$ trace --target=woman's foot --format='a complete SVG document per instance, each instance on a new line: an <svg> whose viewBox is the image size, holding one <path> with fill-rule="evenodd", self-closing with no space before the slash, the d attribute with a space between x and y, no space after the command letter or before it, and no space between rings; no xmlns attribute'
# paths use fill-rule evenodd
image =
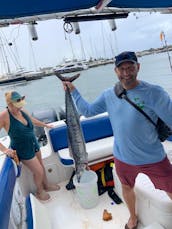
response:
<svg viewBox="0 0 172 229"><path fill-rule="evenodd" d="M58 191L60 188L61 187L57 184L49 184L45 186L44 187L45 191Z"/></svg>
<svg viewBox="0 0 172 229"><path fill-rule="evenodd" d="M37 192L35 196L36 196L36 198L42 201L46 201L50 199L50 196L46 191L42 190L41 192Z"/></svg>

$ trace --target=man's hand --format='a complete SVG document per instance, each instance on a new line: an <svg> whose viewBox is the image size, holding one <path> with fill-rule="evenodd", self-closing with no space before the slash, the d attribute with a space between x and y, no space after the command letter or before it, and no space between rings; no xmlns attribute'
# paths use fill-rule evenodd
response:
<svg viewBox="0 0 172 229"><path fill-rule="evenodd" d="M75 88L75 87L71 82L67 81L63 81L63 86L65 91L67 88L68 87L71 93Z"/></svg>

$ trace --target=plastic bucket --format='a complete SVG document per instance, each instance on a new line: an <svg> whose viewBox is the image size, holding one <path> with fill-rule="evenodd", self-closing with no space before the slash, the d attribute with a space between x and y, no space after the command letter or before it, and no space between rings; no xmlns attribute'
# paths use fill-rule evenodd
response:
<svg viewBox="0 0 172 229"><path fill-rule="evenodd" d="M90 170L85 170L82 175L79 184L76 177L76 174L73 178L73 182L76 188L76 192L79 202L82 207L87 209L95 207L98 203L98 197L99 199L98 193L97 182L98 178L96 173L94 171Z"/></svg>

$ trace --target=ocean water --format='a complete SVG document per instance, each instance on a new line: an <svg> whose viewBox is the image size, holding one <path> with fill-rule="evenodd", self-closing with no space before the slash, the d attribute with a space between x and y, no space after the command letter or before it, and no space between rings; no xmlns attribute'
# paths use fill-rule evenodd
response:
<svg viewBox="0 0 172 229"><path fill-rule="evenodd" d="M61 81L55 76L49 76L44 78L24 83L17 84L5 86L0 86L0 112L6 107L4 95L5 92L11 90L15 90L22 94L26 96L26 101L27 103L25 109L30 113L39 110L43 110L46 108L53 108L58 113L60 107L64 107L64 92ZM80 77L74 83L77 88L86 99L91 102L105 89L114 85L117 80L117 76L115 75L113 63L108 65L100 66L82 71ZM172 74L168 58L167 53L156 54L148 55L138 58L141 65L139 74L138 79L144 80L151 83L161 85L172 97Z"/></svg>

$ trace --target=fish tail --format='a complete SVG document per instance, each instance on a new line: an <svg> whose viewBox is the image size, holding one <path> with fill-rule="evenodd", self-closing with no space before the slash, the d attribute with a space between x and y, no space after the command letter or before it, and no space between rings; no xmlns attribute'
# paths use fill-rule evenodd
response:
<svg viewBox="0 0 172 229"><path fill-rule="evenodd" d="M80 73L76 74L73 76L69 77L65 77L61 75L61 74L56 71L54 71L54 74L62 81L67 81L71 82L78 78L80 75Z"/></svg>

